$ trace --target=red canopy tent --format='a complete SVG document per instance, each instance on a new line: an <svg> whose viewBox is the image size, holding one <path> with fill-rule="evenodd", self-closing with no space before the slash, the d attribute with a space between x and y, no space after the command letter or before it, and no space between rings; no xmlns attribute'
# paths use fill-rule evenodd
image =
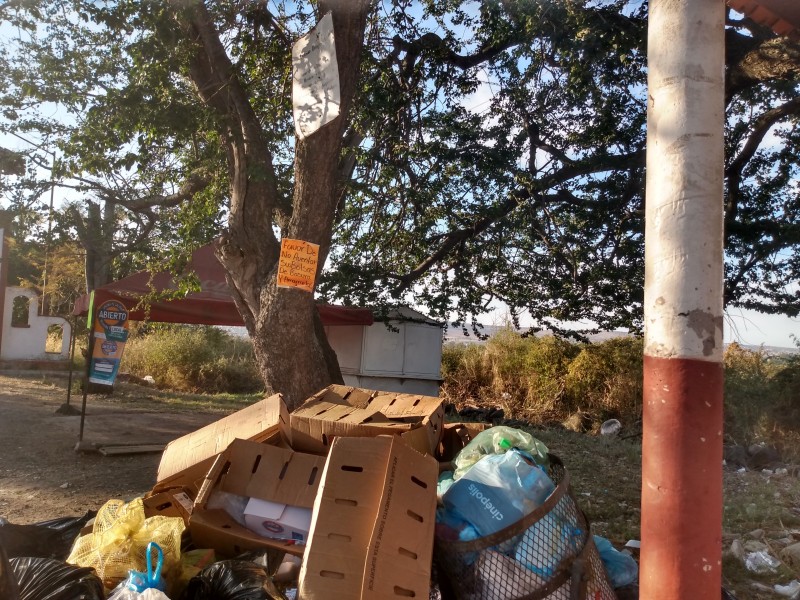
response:
<svg viewBox="0 0 800 600"><path fill-rule="evenodd" d="M242 326L243 322L232 298L226 281L224 268L215 256L212 244L195 250L186 271L193 271L200 281L200 291L187 293L183 298L154 301L146 308L137 306L141 298L154 292L162 292L176 289L172 274L165 270L154 274L149 271L142 271L95 289L95 306L109 300L119 300L129 311L129 320L146 320L157 322ZM372 325L373 315L369 309L317 304L323 325ZM91 297L87 294L80 297L75 303L72 314L78 316L87 316Z"/></svg>

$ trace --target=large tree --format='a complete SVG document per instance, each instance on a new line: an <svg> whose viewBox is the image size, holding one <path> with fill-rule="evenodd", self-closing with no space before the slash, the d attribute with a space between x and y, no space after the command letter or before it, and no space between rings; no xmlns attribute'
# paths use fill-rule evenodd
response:
<svg viewBox="0 0 800 600"><path fill-rule="evenodd" d="M375 306L410 301L445 319L454 312L464 324L500 299L516 314L527 310L539 327L557 327L560 321L585 320L601 328L642 327L646 3L623 0L475 1L340 0L306 5L290 2L171 2L54 0L16 5L8 16L19 28L23 63L4 51L6 126L41 133L58 145L66 170L81 192L139 215L144 225L174 214L170 223L193 223L208 236L223 204L227 220L217 249L267 383L294 404L340 376L308 293L275 286L280 237L298 238L321 245L320 295ZM728 30L726 206L727 304L796 315L800 216L797 183L799 46L731 13ZM306 139L295 139L291 117L291 44L330 10L333 16L342 98L341 116ZM31 109L55 105L63 112L54 114ZM204 239L184 229L183 238Z"/></svg>
<svg viewBox="0 0 800 600"><path fill-rule="evenodd" d="M366 301L411 296L443 315L453 310L466 320L496 298L517 311L525 309L539 326L555 329L563 319L597 324L601 329L642 327L644 169L646 102L646 4L642 2L552 2L486 2L476 12L430 9L438 27L410 19L402 20L383 55L379 81L371 89L384 102L363 105L364 120L378 124L370 129L370 145L357 162L353 189L336 236L337 270L326 283L335 294ZM726 157L726 305L794 316L800 309L798 155L800 45L729 11L727 32ZM483 102L470 107L462 98L485 80Z"/></svg>

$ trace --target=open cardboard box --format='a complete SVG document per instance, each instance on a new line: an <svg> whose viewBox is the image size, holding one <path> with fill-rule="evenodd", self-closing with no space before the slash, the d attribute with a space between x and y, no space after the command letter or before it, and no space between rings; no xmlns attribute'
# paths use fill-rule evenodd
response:
<svg viewBox="0 0 800 600"><path fill-rule="evenodd" d="M451 462L460 451L481 432L492 427L492 425L484 423L472 422L474 423L447 423L443 425L442 436L437 451L436 456L442 466L447 467L445 470L452 468Z"/></svg>
<svg viewBox="0 0 800 600"><path fill-rule="evenodd" d="M325 455L336 437L374 437L380 435L400 435L409 446L424 454L434 454L438 446L444 420L444 412L442 401L436 397L369 390L339 385L331 385L314 395L290 415L292 446L295 450Z"/></svg>
<svg viewBox="0 0 800 600"><path fill-rule="evenodd" d="M142 500L146 519L153 516L182 517L187 524L193 510L194 498L195 494L191 489L179 487L177 488L171 488L167 490L146 496Z"/></svg>
<svg viewBox="0 0 800 600"><path fill-rule="evenodd" d="M312 508L325 464L325 457L296 452L279 446L237 439L216 460L207 475L197 496L189 523L189 530L196 547L214 548L217 553L224 556L236 556L244 551L265 548L275 548L301 557L306 546L292 541L262 537L237 522L222 509L208 509L207 505L212 493L216 490L250 498L257 498L291 506Z"/></svg>
<svg viewBox="0 0 800 600"><path fill-rule="evenodd" d="M337 437L332 443L314 506L309 543L300 573L298 596L304 600L393 599L400 597L427 598L429 594L436 505L437 461L431 456L424 456L407 445L397 436L382 436L373 438Z"/></svg>
<svg viewBox="0 0 800 600"><path fill-rule="evenodd" d="M155 493L178 487L192 488L197 489L211 466L215 457L225 450L233 440L237 438L259 442L269 441L274 444L279 437L287 448L290 437L288 410L280 394L275 394L197 430L170 442L166 447L162 455L157 474L157 483L153 489Z"/></svg>

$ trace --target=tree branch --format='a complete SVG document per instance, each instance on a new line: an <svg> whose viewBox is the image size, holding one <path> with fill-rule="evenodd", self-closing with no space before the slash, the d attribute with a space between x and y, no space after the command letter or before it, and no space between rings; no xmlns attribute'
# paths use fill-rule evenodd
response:
<svg viewBox="0 0 800 600"><path fill-rule="evenodd" d="M203 169L190 173L177 192L166 195L156 195L139 198L131 201L117 200L118 204L134 212L144 212L148 211L154 207L173 207L187 200L189 200L196 194L204 189L210 184L211 178Z"/></svg>
<svg viewBox="0 0 800 600"><path fill-rule="evenodd" d="M800 43L785 37L759 37L743 35L730 28L726 30L726 104L737 94L760 83L773 80L796 80L800 78Z"/></svg>
<svg viewBox="0 0 800 600"><path fill-rule="evenodd" d="M727 180L727 192L725 218L726 239L731 232L731 225L735 222L738 211L739 195L743 169L755 154L764 138L771 128L782 119L790 115L800 113L800 96L787 102L760 115L755 121L750 135L739 153L731 162L725 170L725 176Z"/></svg>
<svg viewBox="0 0 800 600"><path fill-rule="evenodd" d="M165 195L153 194L127 200L120 191L94 180L88 179L78 175L71 176L71 178L83 184L90 189L96 191L107 199L135 213L148 213L155 207L162 207L167 208L176 206L184 201L190 200L193 195L203 190L210 182L210 177L203 168L190 173L177 192ZM79 187L63 183L59 186L75 189Z"/></svg>
<svg viewBox="0 0 800 600"><path fill-rule="evenodd" d="M191 61L190 76L202 100L222 118L226 126L226 143L228 147L231 182L231 224L240 236L245 236L236 243L248 245L248 251L256 252L266 239L271 246L278 244L270 227L262 229L258 235L249 239L247 223L271 223L275 209L290 215L291 208L288 202L283 201L277 189L272 156L263 135L263 131L242 84L236 74L205 4L199 3L187 10L181 11L181 1L174 0L173 4L180 12L179 22L189 37L195 44L195 53Z"/></svg>
<svg viewBox="0 0 800 600"><path fill-rule="evenodd" d="M343 149L338 168L339 190L339 195L334 222L338 222L345 203L347 190L347 185L352 179L357 163L357 155L356 151L365 138L356 128L351 126L344 138L343 143Z"/></svg>
<svg viewBox="0 0 800 600"><path fill-rule="evenodd" d="M509 214L523 202L534 199L534 206L544 206L544 198L539 192L556 186L575 177L611 170L640 168L644 166L645 151L639 151L634 153L623 155L597 157L578 163L574 163L564 167L558 171L533 182L529 188L519 188L511 192L505 201L496 207L488 214L478 219L470 226L449 232L443 238L440 246L407 274L391 276L399 282L394 293L400 293L405 290L463 242L476 237L488 228Z"/></svg>
<svg viewBox="0 0 800 600"><path fill-rule="evenodd" d="M425 51L437 52L443 61L454 66L465 70L479 65L497 56L506 50L526 41L524 35L518 34L496 44L482 48L472 55L459 55L449 48L441 37L434 33L430 32L423 35L416 40L407 41L398 36L393 37L393 55L397 57L401 51L406 53L402 61L404 74L408 76L420 55Z"/></svg>
<svg viewBox="0 0 800 600"><path fill-rule="evenodd" d="M271 29L280 39L285 48L290 52L293 44L290 36L268 8L266 1L256 2L256 6L246 15L254 27L254 34L257 34L259 27L266 30Z"/></svg>
<svg viewBox="0 0 800 600"><path fill-rule="evenodd" d="M726 177L738 172L740 173L746 164L754 155L763 139L771 127L787 116L800 112L800 96L789 101L762 114L756 119L752 128L751 133L742 149L730 164L726 170Z"/></svg>

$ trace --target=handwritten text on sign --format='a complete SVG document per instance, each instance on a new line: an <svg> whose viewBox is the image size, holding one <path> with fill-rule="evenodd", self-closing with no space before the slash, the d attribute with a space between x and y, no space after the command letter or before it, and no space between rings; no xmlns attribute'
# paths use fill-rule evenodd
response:
<svg viewBox="0 0 800 600"><path fill-rule="evenodd" d="M281 242L281 249L277 279L277 287L297 287L309 292L313 292L319 253L319 245L304 241L284 238Z"/></svg>

